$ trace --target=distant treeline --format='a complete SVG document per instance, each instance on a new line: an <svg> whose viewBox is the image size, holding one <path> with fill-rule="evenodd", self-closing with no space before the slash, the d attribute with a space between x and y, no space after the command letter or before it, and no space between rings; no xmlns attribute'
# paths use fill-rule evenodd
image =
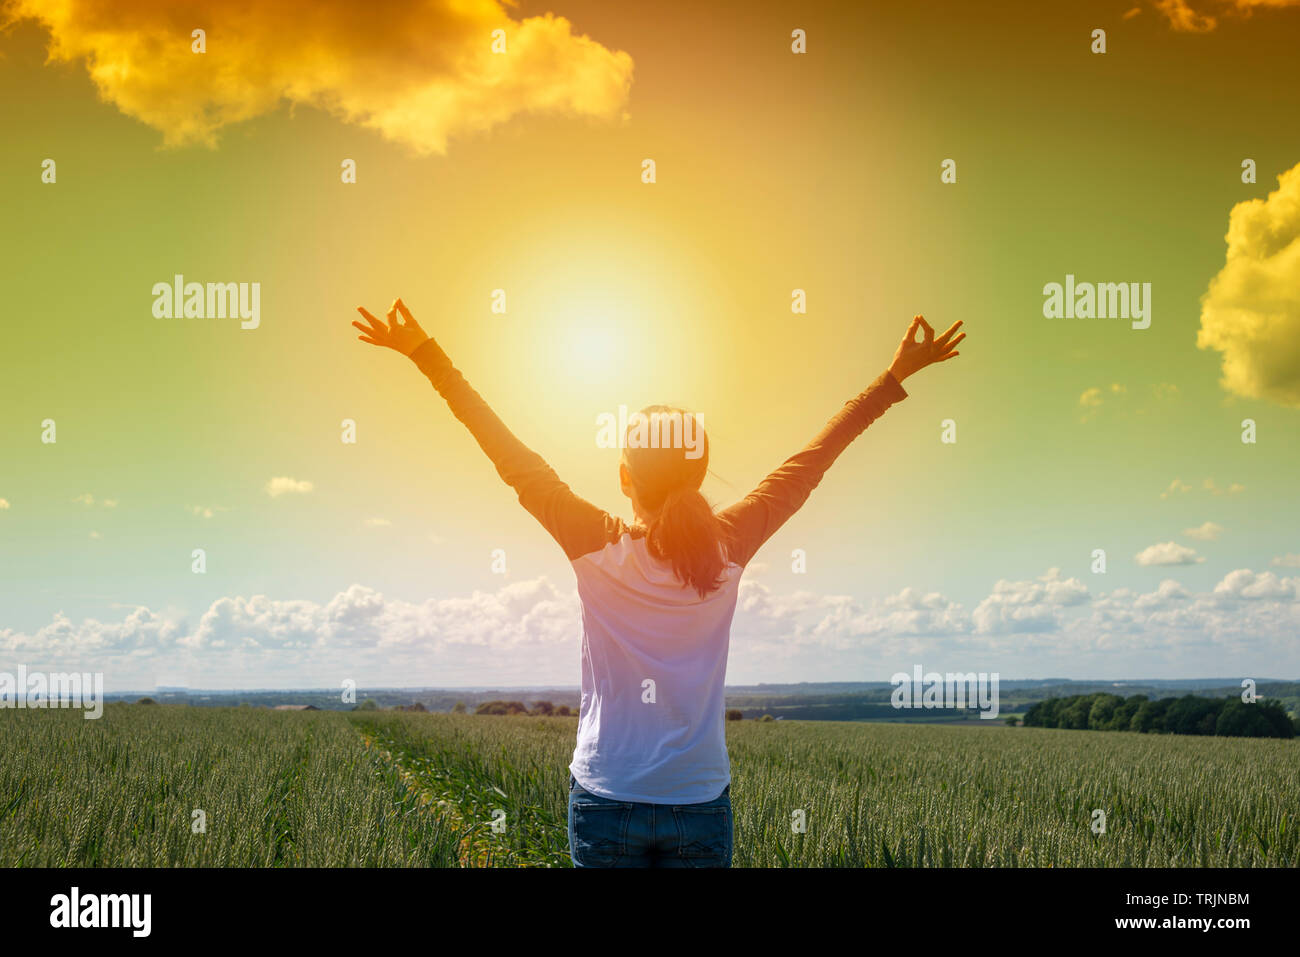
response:
<svg viewBox="0 0 1300 957"><path fill-rule="evenodd" d="M505 715L559 716L571 716L570 708L566 705L555 705L549 701L536 701L531 709L521 701L510 701L494 700L479 704L475 710L474 714ZM459 708L453 708L453 712L465 710L463 703L458 702Z"/></svg>
<svg viewBox="0 0 1300 957"><path fill-rule="evenodd" d="M1098 693L1046 699L1030 706L1023 716L1024 726L1068 729L1221 736L1293 738L1300 729L1278 701L1272 699L1245 704L1239 697L1213 698L1189 695L1151 700L1142 694L1124 698L1113 694Z"/></svg>

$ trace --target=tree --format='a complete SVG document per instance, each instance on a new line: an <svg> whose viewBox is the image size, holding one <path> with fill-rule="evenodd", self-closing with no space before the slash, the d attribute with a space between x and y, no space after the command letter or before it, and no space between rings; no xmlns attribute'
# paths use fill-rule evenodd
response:
<svg viewBox="0 0 1300 957"><path fill-rule="evenodd" d="M1271 699L1260 702L1260 706L1265 716L1269 720L1273 727L1277 737L1284 738L1291 738L1296 736L1297 731L1296 722L1292 720L1279 701Z"/></svg>
<svg viewBox="0 0 1300 957"><path fill-rule="evenodd" d="M1295 733L1294 726L1279 702L1275 700L1265 700L1255 703L1246 703L1234 697L1226 700L1216 722L1214 734L1224 736L1292 738Z"/></svg>
<svg viewBox="0 0 1300 957"><path fill-rule="evenodd" d="M726 721L735 721L743 719L743 712L736 709L728 709L726 712Z"/></svg>
<svg viewBox="0 0 1300 957"><path fill-rule="evenodd" d="M1086 695L1078 695L1065 699L1065 705L1058 714L1058 720L1057 727L1078 730L1086 730L1094 696Z"/></svg>
<svg viewBox="0 0 1300 957"><path fill-rule="evenodd" d="M553 703L549 701L538 701L533 704L532 714L542 716L551 716L555 709Z"/></svg>
<svg viewBox="0 0 1300 957"><path fill-rule="evenodd" d="M1218 714L1225 703L1225 699L1209 699L1189 694L1176 699L1171 700L1165 715L1165 728L1169 733L1196 735L1214 735Z"/></svg>
<svg viewBox="0 0 1300 957"><path fill-rule="evenodd" d="M1116 708L1110 720L1103 730L1120 731L1129 731L1133 716L1147 699L1142 695L1132 695Z"/></svg>
<svg viewBox="0 0 1300 957"><path fill-rule="evenodd" d="M1248 704L1236 698L1226 702L1217 719L1214 734L1220 736L1249 737L1275 737L1273 726L1264 713L1260 704Z"/></svg>
<svg viewBox="0 0 1300 957"><path fill-rule="evenodd" d="M136 704L147 705L151 705L156 704L155 700L150 697L145 696L137 700Z"/></svg>
<svg viewBox="0 0 1300 957"><path fill-rule="evenodd" d="M770 722L776 719L770 714L765 714L756 720L764 722Z"/></svg>
<svg viewBox="0 0 1300 957"><path fill-rule="evenodd" d="M1061 699L1049 698L1034 703L1026 710L1023 720L1024 727L1045 727L1049 728L1056 727L1056 713Z"/></svg>
<svg viewBox="0 0 1300 957"><path fill-rule="evenodd" d="M1172 699L1146 700L1139 706L1130 723L1130 730L1143 733L1165 733L1165 717L1169 703Z"/></svg>
<svg viewBox="0 0 1300 957"><path fill-rule="evenodd" d="M1123 705L1124 701L1120 696L1106 693L1098 693L1094 698L1088 713L1087 728L1091 730L1104 730L1111 721L1117 709Z"/></svg>
<svg viewBox="0 0 1300 957"><path fill-rule="evenodd" d="M367 698L354 709L360 711L371 711L378 710L377 702L372 698Z"/></svg>
<svg viewBox="0 0 1300 957"><path fill-rule="evenodd" d="M555 711L555 716L571 716L571 711L567 705L558 705Z"/></svg>
<svg viewBox="0 0 1300 957"><path fill-rule="evenodd" d="M1019 724L1020 720L1016 715L1008 715L1005 720L1006 725L1010 727L1014 727Z"/></svg>
<svg viewBox="0 0 1300 957"><path fill-rule="evenodd" d="M458 700L453 707L451 713L458 714L465 714L467 710L465 702L462 700Z"/></svg>

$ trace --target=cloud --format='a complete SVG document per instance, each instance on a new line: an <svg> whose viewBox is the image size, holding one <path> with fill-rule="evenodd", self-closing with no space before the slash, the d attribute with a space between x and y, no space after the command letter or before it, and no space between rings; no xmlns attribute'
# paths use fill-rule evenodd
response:
<svg viewBox="0 0 1300 957"><path fill-rule="evenodd" d="M376 590L355 583L323 605L305 600L274 600L264 596L217 599L202 616L196 629L179 641L189 649L260 651L374 648L386 654L407 655L436 654L456 645L469 645L507 652L538 645L575 644L581 628L576 595L563 595L544 577L530 581L509 584L493 593L475 592L467 597L432 599L419 604L386 598Z"/></svg>
<svg viewBox="0 0 1300 957"><path fill-rule="evenodd" d="M1164 15L1173 29L1180 32L1210 32L1216 28L1222 15L1234 15L1247 17L1257 8L1277 8L1294 7L1300 5L1300 0L1208 0L1200 0L1194 5L1188 0L1154 0L1153 7ZM1124 15L1125 20L1134 15L1134 9Z"/></svg>
<svg viewBox="0 0 1300 957"><path fill-rule="evenodd" d="M196 516L206 519L210 519L214 517L215 513L219 511L227 511L231 508L224 506L213 506L191 505L186 509Z"/></svg>
<svg viewBox="0 0 1300 957"><path fill-rule="evenodd" d="M1168 610L1192 599L1192 594L1177 581L1170 579L1164 579L1154 592L1137 595L1133 598L1131 603L1134 608L1149 611Z"/></svg>
<svg viewBox="0 0 1300 957"><path fill-rule="evenodd" d="M35 19L50 31L49 60L84 63L103 100L161 132L166 146L215 145L222 128L269 113L285 102L322 109L342 120L368 128L423 155L446 152L448 138L486 131L522 113L540 113L617 120L624 115L634 64L627 52L610 50L584 35L575 35L568 20L550 13L514 21L497 0L427 0L417 3L303 0L234 4L219 0L193 0L179 5L142 0L11 0L0 22ZM193 53L191 31L206 30L206 53ZM493 31L504 30L505 52L493 52Z"/></svg>
<svg viewBox="0 0 1300 957"><path fill-rule="evenodd" d="M1217 24L1216 18L1197 13L1186 0L1155 0L1154 7L1165 16L1174 30L1182 32L1207 32L1213 30Z"/></svg>
<svg viewBox="0 0 1300 957"><path fill-rule="evenodd" d="M1272 572L1255 573L1245 568L1230 573L1213 589L1216 595L1227 595L1247 599L1296 599L1300 580L1293 578L1279 578Z"/></svg>
<svg viewBox="0 0 1300 957"><path fill-rule="evenodd" d="M888 674L900 662L944 659L958 666L1062 674L1086 661L1095 674L1158 674L1172 665L1186 675L1249 669L1279 672L1300 667L1295 635L1300 629L1300 578L1238 568L1208 592L1194 593L1170 578L1146 594L1124 588L1094 595L1079 581L1053 569L1033 581L1000 581L972 613L940 593L912 587L873 601L803 591L779 594L758 583L741 581L728 668L733 680L842 680ZM108 688L146 688L159 673L203 675L204 687L337 687L347 677L363 686L576 684L582 620L579 597L541 577L467 595L407 602L357 583L323 602L256 595L219 598L193 623L183 615L129 606L122 621L73 620L61 613L33 633L0 628L0 660L57 670L103 670Z"/></svg>
<svg viewBox="0 0 1300 957"><path fill-rule="evenodd" d="M1112 383L1108 388L1092 387L1085 390L1079 397L1079 404L1085 411L1079 420L1085 423L1093 419L1109 395L1109 397L1123 397L1127 392L1127 388L1119 383Z"/></svg>
<svg viewBox="0 0 1300 957"><path fill-rule="evenodd" d="M298 480L285 476L281 476L270 479L265 487L266 493L272 497L278 497L284 494L306 494L313 490L313 483L305 480Z"/></svg>
<svg viewBox="0 0 1300 957"><path fill-rule="evenodd" d="M1202 525L1192 528L1185 529L1184 534L1193 539L1203 541L1216 541L1225 529L1223 527L1211 521L1206 521Z"/></svg>
<svg viewBox="0 0 1300 957"><path fill-rule="evenodd" d="M1160 566L1197 564L1205 561L1204 557L1198 556L1195 550L1171 541L1150 546L1139 553L1135 557L1136 563L1141 566Z"/></svg>
<svg viewBox="0 0 1300 957"><path fill-rule="evenodd" d="M1273 558L1271 564L1276 567L1300 568L1300 554L1290 553Z"/></svg>
<svg viewBox="0 0 1300 957"><path fill-rule="evenodd" d="M1217 486L1213 479L1207 477L1203 483L1203 489L1216 496L1229 495L1236 495L1243 491L1245 487L1239 483L1232 483L1224 489Z"/></svg>
<svg viewBox="0 0 1300 957"><path fill-rule="evenodd" d="M114 656L129 655L142 656L171 649L183 634L183 624L139 606L131 610L121 622L105 623L88 618L78 625L61 613L55 614L51 623L30 634L0 628L0 649L6 660L38 657L76 667L89 660L103 661Z"/></svg>
<svg viewBox="0 0 1300 957"><path fill-rule="evenodd" d="M392 525L392 521L388 519L380 517L372 517L365 520L364 524L369 527L387 527Z"/></svg>
<svg viewBox="0 0 1300 957"><path fill-rule="evenodd" d="M1126 387L1118 383L1113 383L1105 390L1098 387L1091 387L1082 393L1079 401L1082 406L1091 408L1101 405L1107 393L1114 395L1124 395L1127 391Z"/></svg>
<svg viewBox="0 0 1300 957"><path fill-rule="evenodd" d="M92 493L86 492L73 498L71 502L89 507L95 506L96 500ZM114 508L119 504L117 499L103 499L98 502L102 507L109 508Z"/></svg>
<svg viewBox="0 0 1300 957"><path fill-rule="evenodd" d="M1129 387L1117 382L1106 386L1094 386L1086 389L1079 395L1078 404L1082 410L1079 421L1085 424L1095 420L1105 411L1120 418L1132 416L1147 416L1166 408L1181 395L1179 388L1175 383L1164 382L1148 384L1145 388L1137 389L1131 395ZM1149 396L1149 401L1142 401L1144 396Z"/></svg>
<svg viewBox="0 0 1300 957"><path fill-rule="evenodd" d="M0 497L0 510L7 510L11 508L11 506L8 500Z"/></svg>
<svg viewBox="0 0 1300 957"><path fill-rule="evenodd" d="M1288 407L1300 407L1300 164L1278 176L1279 188L1264 199L1252 199L1235 205L1229 215L1226 262L1201 299L1201 323L1197 340L1198 348L1222 352L1220 386L1236 396L1268 400Z"/></svg>
<svg viewBox="0 0 1300 957"><path fill-rule="evenodd" d="M85 619L78 625L59 612L51 623L30 634L0 627L0 661L23 661L33 667L52 666L105 671L108 687L131 687L131 674L143 679L159 670L206 675L206 687L223 686L212 682L237 682L243 687L301 686L304 680L334 687L345 677L387 675L387 683L410 683L414 674L456 685L489 676L515 684L555 681L572 684L579 654L581 611L576 591L560 592L545 578L505 585L495 592L413 602L388 597L357 583L323 603L300 599L275 599L264 595L220 597L192 624L183 615L159 613L137 606L119 623Z"/></svg>
<svg viewBox="0 0 1300 957"><path fill-rule="evenodd" d="M1053 568L1035 581L1014 581L1000 580L995 585L992 593L977 606L972 616L976 630L980 633L1052 632L1060 628L1063 609L1088 601L1088 589L1077 578L1062 579L1058 569Z"/></svg>
<svg viewBox="0 0 1300 957"><path fill-rule="evenodd" d="M1232 483L1226 487L1219 487L1212 478L1205 478L1200 488L1219 498L1225 495L1237 495L1245 490L1245 486L1239 483ZM1170 484L1160 495L1161 500L1192 491L1193 486L1176 478Z"/></svg>

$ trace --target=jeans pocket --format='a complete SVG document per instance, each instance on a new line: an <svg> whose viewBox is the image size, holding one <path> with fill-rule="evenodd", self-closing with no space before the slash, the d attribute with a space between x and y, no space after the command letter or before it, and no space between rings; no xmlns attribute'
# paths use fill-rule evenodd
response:
<svg viewBox="0 0 1300 957"><path fill-rule="evenodd" d="M710 803L703 805L689 805L673 806L672 811L677 826L679 839L677 854L693 867L730 867L732 854L733 832L732 812L729 804Z"/></svg>
<svg viewBox="0 0 1300 957"><path fill-rule="evenodd" d="M571 854L575 864L584 867L614 867L625 854L628 831L633 808L630 803L598 800L593 802L586 798L573 800L570 807L570 832Z"/></svg>

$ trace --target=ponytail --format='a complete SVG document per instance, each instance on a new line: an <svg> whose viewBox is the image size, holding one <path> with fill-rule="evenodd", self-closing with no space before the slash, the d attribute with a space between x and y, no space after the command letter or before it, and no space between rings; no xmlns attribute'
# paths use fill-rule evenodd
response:
<svg viewBox="0 0 1300 957"><path fill-rule="evenodd" d="M669 561L676 576L685 585L695 588L702 599L722 585L729 541L725 528L697 487L684 486L669 492L658 511L647 527L647 548L655 557Z"/></svg>
<svg viewBox="0 0 1300 957"><path fill-rule="evenodd" d="M646 517L646 546L652 557L670 562L675 575L684 586L694 587L702 599L720 587L733 545L729 533L699 490L708 469L709 445L700 417L671 406L651 405L639 412L639 426L630 427L623 457L642 513ZM649 435L642 435L648 423Z"/></svg>

